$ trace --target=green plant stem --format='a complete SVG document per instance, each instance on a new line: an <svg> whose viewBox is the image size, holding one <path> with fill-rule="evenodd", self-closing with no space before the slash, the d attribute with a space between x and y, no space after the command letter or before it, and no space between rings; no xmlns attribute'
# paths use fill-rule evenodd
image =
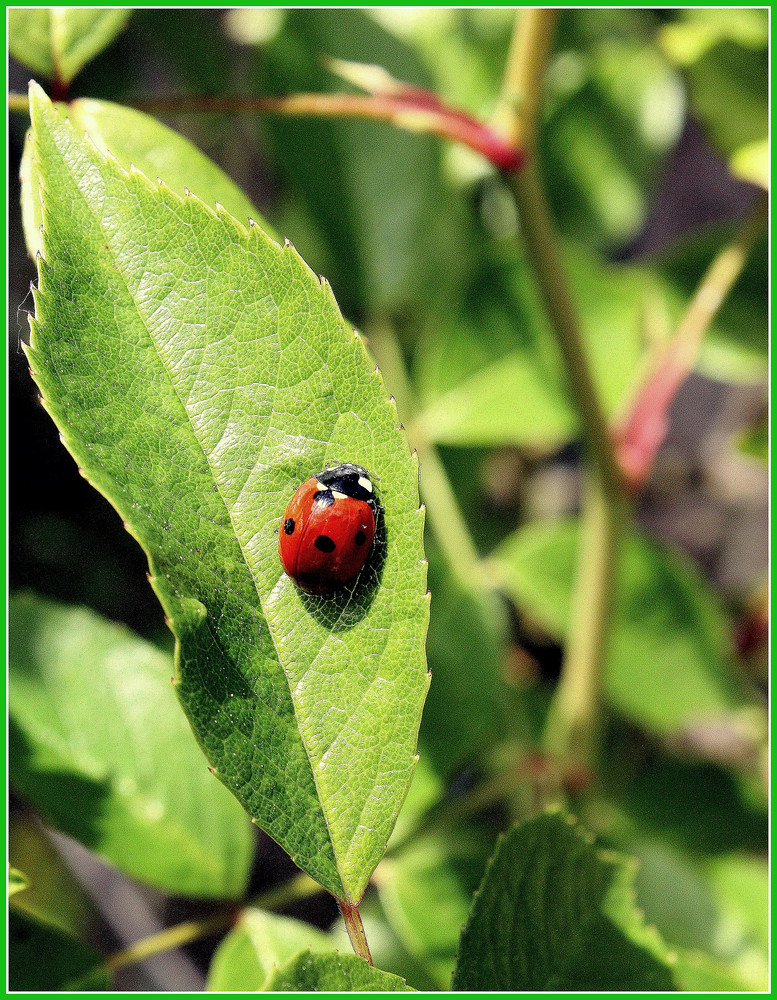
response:
<svg viewBox="0 0 777 1000"><path fill-rule="evenodd" d="M103 968L113 973L122 968L141 962L154 956L212 935L229 928L235 923L239 915L239 910L230 910L204 920L186 921L165 929L157 934L151 935L108 957L103 964Z"/></svg>
<svg viewBox="0 0 777 1000"><path fill-rule="evenodd" d="M582 340L581 326L562 261L558 240L550 215L536 163L533 159L521 174L511 179L511 187L518 209L522 234L528 250L528 257L554 331L565 369L569 390L581 420L587 457L610 495L618 496L623 491L608 423L601 406Z"/></svg>
<svg viewBox="0 0 777 1000"><path fill-rule="evenodd" d="M9 111L22 112L29 115L29 101L26 94L20 94L12 92L8 94L8 107Z"/></svg>
<svg viewBox="0 0 777 1000"><path fill-rule="evenodd" d="M542 93L542 79L552 44L557 13L554 9L526 8L516 15L516 23L507 60L499 102L494 124L510 143L529 156L533 154Z"/></svg>
<svg viewBox="0 0 777 1000"><path fill-rule="evenodd" d="M582 539L572 601L571 628L560 679L551 708L545 735L545 748L564 765L575 764L590 767L596 755L601 701L602 667L616 575L618 548L625 512L625 501L612 441L584 350L579 319L569 287L534 153L542 80L552 41L555 20L554 11L524 10L516 15L516 27L504 78L501 126L506 135L523 146L529 157L526 168L509 180L517 207L528 256L558 343L572 397L581 420L587 468L582 520Z"/></svg>
<svg viewBox="0 0 777 1000"><path fill-rule="evenodd" d="M427 508L427 518L437 543L445 554L450 570L469 583L482 578L480 559L444 466L435 448L412 422L416 407L413 393L400 347L392 327L386 322L373 324L367 332L368 341L381 369L386 383L394 395L399 412L408 424L409 434L418 455L421 468L421 494Z"/></svg>
<svg viewBox="0 0 777 1000"><path fill-rule="evenodd" d="M103 968L112 973L120 969L228 929L238 921L243 908L235 907L203 920L185 921L142 939L108 957L103 964ZM305 873L299 873L296 877L255 897L244 906L265 910L274 910L295 901L324 891L322 887Z"/></svg>
<svg viewBox="0 0 777 1000"><path fill-rule="evenodd" d="M568 636L563 667L547 719L543 740L546 752L556 760L590 769L594 764L600 733L601 673L606 651L608 629L616 587L617 558L628 515L626 498L608 495L599 476L590 470L586 477L575 584L573 592Z"/></svg>
<svg viewBox="0 0 777 1000"><path fill-rule="evenodd" d="M305 873L300 872L293 878L256 896L245 905L253 908L271 911L276 910L291 903L325 891L321 885Z"/></svg>
<svg viewBox="0 0 777 1000"><path fill-rule="evenodd" d="M361 917L357 906L338 899L338 904L345 923L349 938L355 953L372 966L373 962L367 941Z"/></svg>

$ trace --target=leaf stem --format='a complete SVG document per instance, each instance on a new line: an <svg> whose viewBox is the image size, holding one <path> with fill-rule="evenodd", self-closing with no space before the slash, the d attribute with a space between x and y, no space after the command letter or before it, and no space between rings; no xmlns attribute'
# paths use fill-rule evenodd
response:
<svg viewBox="0 0 777 1000"><path fill-rule="evenodd" d="M516 14L516 24L502 90L501 127L512 140L520 142L530 158L525 169L508 180L516 202L529 259L557 341L566 372L569 389L581 419L587 466L583 511L582 541L572 599L570 638L566 648L561 677L555 693L545 735L546 748L563 763L576 763L589 768L596 751L601 695L601 672L616 573L618 548L625 511L624 496L613 444L583 346L580 321L569 287L534 153L543 73L551 49L555 11L528 9Z"/></svg>
<svg viewBox="0 0 777 1000"><path fill-rule="evenodd" d="M374 964L372 959L358 907L338 899L338 904L345 923L349 938L355 953L370 964Z"/></svg>

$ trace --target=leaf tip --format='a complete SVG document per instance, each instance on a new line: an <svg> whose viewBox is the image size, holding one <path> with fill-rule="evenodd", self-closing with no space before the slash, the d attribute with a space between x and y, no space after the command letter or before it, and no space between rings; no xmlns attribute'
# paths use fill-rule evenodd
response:
<svg viewBox="0 0 777 1000"><path fill-rule="evenodd" d="M28 93L31 115L33 110L51 103L45 92L39 84L32 78L28 84Z"/></svg>

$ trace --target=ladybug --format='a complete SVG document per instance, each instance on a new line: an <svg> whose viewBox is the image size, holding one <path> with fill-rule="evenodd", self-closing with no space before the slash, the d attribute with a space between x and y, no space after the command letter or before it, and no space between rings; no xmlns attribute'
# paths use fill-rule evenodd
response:
<svg viewBox="0 0 777 1000"><path fill-rule="evenodd" d="M300 589L310 594L325 595L335 591L356 578L369 557L373 544L380 509L371 479L365 468L352 464L342 464L317 474L300 485L290 500L282 519L279 531L279 554L284 570Z"/></svg>

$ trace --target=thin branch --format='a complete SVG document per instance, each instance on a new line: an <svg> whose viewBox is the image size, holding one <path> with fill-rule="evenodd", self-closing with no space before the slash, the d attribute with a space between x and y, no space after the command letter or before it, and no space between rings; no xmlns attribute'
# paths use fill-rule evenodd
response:
<svg viewBox="0 0 777 1000"><path fill-rule="evenodd" d="M204 920L193 920L180 923L142 939L108 957L102 967L112 973L155 956L220 932L233 926L239 916L240 909L233 909Z"/></svg>
<svg viewBox="0 0 777 1000"><path fill-rule="evenodd" d="M538 120L541 107L542 80L552 45L557 13L554 9L538 9L526 8L519 14L520 24L513 34L504 75L499 107L496 114L495 124L509 142L529 156L533 152Z"/></svg>
<svg viewBox="0 0 777 1000"><path fill-rule="evenodd" d="M151 114L192 113L271 113L295 116L349 118L385 121L410 132L432 134L462 143L485 157L499 169L508 172L519 169L523 161L523 154L488 125L460 110L447 105L431 92L403 84L396 92L365 95L351 94L305 93L286 96L256 97L242 96L157 98L133 103L133 107Z"/></svg>
<svg viewBox="0 0 777 1000"><path fill-rule="evenodd" d="M587 769L592 767L600 739L602 671L616 584L618 554L628 517L628 509L625 499L606 493L599 477L590 471L586 478L577 559L577 567L563 667L550 708L543 737L544 750L553 758L578 764Z"/></svg>
<svg viewBox="0 0 777 1000"><path fill-rule="evenodd" d="M714 317L740 275L756 240L764 230L767 219L768 200L764 195L743 223L734 240L721 249L702 278L670 342L666 345L654 370L638 392L627 416L615 433L618 462L630 487L634 490L641 488L648 479L657 453L668 431L668 411L677 393L689 374L697 356L702 340Z"/></svg>
<svg viewBox="0 0 777 1000"><path fill-rule="evenodd" d="M545 736L546 748L565 764L573 761L589 768L596 752L602 681L601 673L616 574L618 549L625 512L621 479L609 430L583 346L580 321L571 293L533 150L541 106L541 89L546 62L551 49L555 11L527 9L516 14L516 25L503 85L500 124L505 134L525 149L530 158L524 170L509 179L517 206L527 253L564 361L568 387L581 419L588 472L582 519L582 541L572 599L570 638L566 647L562 674L554 696Z"/></svg>
<svg viewBox="0 0 777 1000"><path fill-rule="evenodd" d="M291 902L325 891L321 886L305 873L299 873L296 877L257 896L242 906L236 906L206 919L181 922L140 940L106 958L102 966L107 971L112 972L228 929L236 924L244 908L253 908L265 910L275 910Z"/></svg>
<svg viewBox="0 0 777 1000"><path fill-rule="evenodd" d="M8 93L8 107L9 111L22 112L29 115L29 100L27 95L13 92Z"/></svg>

